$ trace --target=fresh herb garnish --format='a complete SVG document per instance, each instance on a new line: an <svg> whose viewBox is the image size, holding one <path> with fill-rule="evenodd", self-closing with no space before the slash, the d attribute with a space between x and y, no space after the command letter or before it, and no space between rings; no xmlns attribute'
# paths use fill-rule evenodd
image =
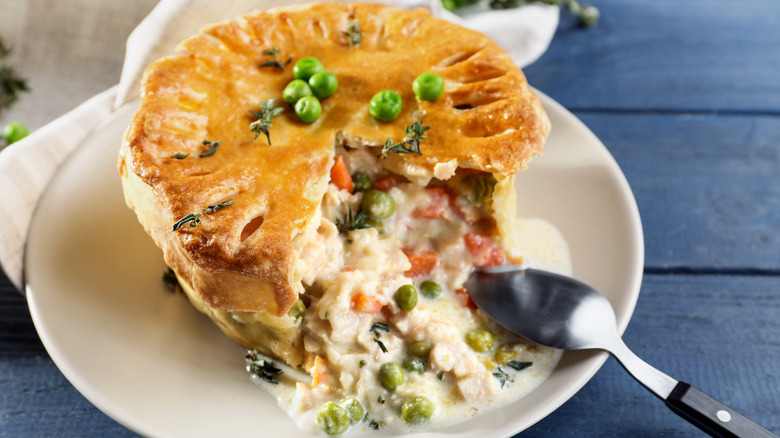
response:
<svg viewBox="0 0 780 438"><path fill-rule="evenodd" d="M174 223L173 227L173 231L176 231L183 227L184 225L189 224L190 227L195 227L201 223L200 219L201 213L190 213L180 219Z"/></svg>
<svg viewBox="0 0 780 438"><path fill-rule="evenodd" d="M532 366L534 362L521 362L514 360L510 360L505 364L508 366L512 368L517 371L521 371Z"/></svg>
<svg viewBox="0 0 780 438"><path fill-rule="evenodd" d="M209 205L208 207L203 209L203 212L207 214L216 212L218 210L234 204L236 203L232 201L230 201L222 203L213 205Z"/></svg>
<svg viewBox="0 0 780 438"><path fill-rule="evenodd" d="M372 226L371 224L367 222L369 218L366 212L362 211L355 216L353 214L352 206L350 206L348 213L345 214L343 219L336 219L335 223L339 232L343 232L368 228Z"/></svg>
<svg viewBox="0 0 780 438"><path fill-rule="evenodd" d="M204 139L202 143L204 145L209 147L209 149L199 155L199 158L207 157L213 155L217 150L221 143L221 141L212 141L206 140Z"/></svg>
<svg viewBox="0 0 780 438"><path fill-rule="evenodd" d="M258 120L250 124L250 128L255 134L255 140L262 132L266 135L269 145L271 145L270 134L269 129L272 125L272 119L281 114L285 109L281 107L276 109L274 106L276 98L271 98L261 103L261 110L258 112L251 110L249 110L252 115L258 117Z"/></svg>
<svg viewBox="0 0 780 438"><path fill-rule="evenodd" d="M348 29L347 31L342 31L342 33L348 37L350 45L354 46L359 47L362 39L362 33L360 29L360 23L355 19L350 19Z"/></svg>
<svg viewBox="0 0 780 438"><path fill-rule="evenodd" d="M366 365L366 361L361 359L359 362L359 367L361 368L365 366Z"/></svg>
<svg viewBox="0 0 780 438"><path fill-rule="evenodd" d="M175 293L182 290L181 286L173 270L169 267L163 274L162 279L166 287L171 293Z"/></svg>
<svg viewBox="0 0 780 438"><path fill-rule="evenodd" d="M444 377L444 375L443 371L439 371L437 374L437 379L441 381L443 381Z"/></svg>
<svg viewBox="0 0 780 438"><path fill-rule="evenodd" d="M422 155L420 148L420 144L419 140L427 138L425 131L429 130L431 126L424 126L421 121L416 121L405 128L405 140L399 143L394 143L391 138L388 137L383 147L380 155L383 159L387 158L387 153L412 154L417 154Z"/></svg>
<svg viewBox="0 0 780 438"><path fill-rule="evenodd" d="M389 326L385 323L379 322L375 322L371 327L369 331L374 334L377 339L380 336L382 331L387 332L389 332Z"/></svg>
<svg viewBox="0 0 780 438"><path fill-rule="evenodd" d="M369 427L374 430L380 430L383 425L382 421L371 420L369 424Z"/></svg>
<svg viewBox="0 0 780 438"><path fill-rule="evenodd" d="M500 384L501 384L502 389L504 387L507 381L512 382L513 380L509 377L507 373L503 371L499 366L498 369L491 374L498 379Z"/></svg>
<svg viewBox="0 0 780 438"><path fill-rule="evenodd" d="M283 64L278 57L282 50L272 47L271 49L267 49L262 52L265 55L270 55L274 57L274 59L266 61L259 65L259 67L273 67L278 68L283 71L287 68L285 67L290 64L292 60L292 57L289 57Z"/></svg>
<svg viewBox="0 0 780 438"><path fill-rule="evenodd" d="M379 404L385 404L385 397L384 399L383 395L379 395L377 400Z"/></svg>
<svg viewBox="0 0 780 438"><path fill-rule="evenodd" d="M324 314L323 319L327 320L328 318L329 320L329 311L326 310Z"/></svg>
<svg viewBox="0 0 780 438"><path fill-rule="evenodd" d="M567 17L577 17L580 25L584 27L593 27L597 25L600 13L596 7L585 3L581 3L577 0L487 0L491 9L513 9L525 4L534 3L541 3L556 6L563 8ZM483 0L442 0L442 4L444 8L450 11L454 11L462 6L479 3Z"/></svg>
<svg viewBox="0 0 780 438"><path fill-rule="evenodd" d="M190 154L175 153L175 154L171 156L171 158L180 159L184 159L188 157L189 155Z"/></svg>
<svg viewBox="0 0 780 438"><path fill-rule="evenodd" d="M0 111L4 108L9 108L19 99L19 93L29 91L26 80L19 76L14 69L7 65L5 59L11 54L11 48L5 45L0 37Z"/></svg>
<svg viewBox="0 0 780 438"><path fill-rule="evenodd" d="M387 353L388 351L386 347L382 341L378 339L375 339L375 341L378 345L382 351L383 353Z"/></svg>
<svg viewBox="0 0 780 438"><path fill-rule="evenodd" d="M275 366L273 362L258 355L257 351L253 350L246 355L247 363L247 370L252 374L270 383L274 384L278 383L277 377L283 374L283 371Z"/></svg>

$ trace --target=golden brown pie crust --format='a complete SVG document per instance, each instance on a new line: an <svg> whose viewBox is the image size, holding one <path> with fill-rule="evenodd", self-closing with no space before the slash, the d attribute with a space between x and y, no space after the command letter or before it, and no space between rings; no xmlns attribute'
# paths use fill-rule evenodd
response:
<svg viewBox="0 0 780 438"><path fill-rule="evenodd" d="M380 145L389 137L400 142L406 126L419 119L431 128L421 146L423 155L405 155L392 158L413 168L432 170L436 164L456 160L458 166L507 176L522 170L533 156L540 154L550 126L540 102L511 58L486 36L431 16L426 10L403 10L375 4L321 3L254 13L208 27L179 46L180 55L163 58L148 67L143 81L141 105L127 131L120 151L119 168L127 201L163 252L167 262L207 305L220 310L264 311L283 316L302 292L300 262L295 252L294 237L318 226L318 209L327 187L334 156L334 139L338 134L364 139L367 143ZM262 51L277 48L282 62L315 55L340 81L336 94L322 101L322 116L313 124L300 123L281 98L282 89L293 79L292 63L285 70L258 66L273 57ZM404 110L393 123L374 121L367 110L372 95L384 89L396 90L403 98ZM248 126L256 119L248 110L259 111L259 103L273 97L286 111L272 121L270 146L263 135L257 138ZM416 76L432 70L445 79L445 93L435 102L416 101L411 85ZM200 225L172 230L174 222L189 214L228 200L236 204L202 216ZM359 23L363 36L360 46L351 46L345 33L352 18ZM214 156L199 158L206 140L222 142ZM263 221L259 228L244 240L245 226ZM190 154L186 159L171 158L175 153Z"/></svg>

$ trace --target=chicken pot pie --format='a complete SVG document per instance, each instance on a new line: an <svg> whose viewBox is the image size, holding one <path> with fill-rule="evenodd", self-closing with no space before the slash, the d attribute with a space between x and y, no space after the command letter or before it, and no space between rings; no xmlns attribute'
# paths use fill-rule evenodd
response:
<svg viewBox="0 0 780 438"><path fill-rule="evenodd" d="M430 16L426 10L402 10L380 5L321 3L252 13L207 27L178 46L180 54L155 61L145 72L140 107L125 135L118 162L126 201L163 253L191 302L231 338L252 351L247 360L254 377L270 388L301 427L337 435L351 428L367 429L440 425L526 393L552 369L557 354L506 333L476 309L462 286L472 268L534 261L564 272L568 269L567 249L557 232L543 221L517 221L513 176L540 152L551 127L539 100L509 56L486 36ZM311 123L303 123L286 100L285 88L296 76L296 62L314 56L339 82L333 95L319 100L322 114ZM371 97L384 90L394 91L403 105L399 115L387 123L370 115ZM436 100L417 99L412 83L422 73L434 73L444 80L443 92ZM307 374L298 380L278 376L283 371L262 356L271 356Z"/></svg>

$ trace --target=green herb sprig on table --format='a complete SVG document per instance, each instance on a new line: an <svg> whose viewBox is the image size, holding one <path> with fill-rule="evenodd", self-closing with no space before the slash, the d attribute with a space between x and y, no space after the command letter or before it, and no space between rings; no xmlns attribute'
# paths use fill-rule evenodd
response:
<svg viewBox="0 0 780 438"><path fill-rule="evenodd" d="M286 66L290 64L292 60L292 56L282 63L279 58L279 54L281 53L281 50L274 47L270 48L272 49L267 49L262 52L265 55L270 55L274 57L274 59L267 60L258 66L262 68L265 67L272 67L277 68L283 71L286 70Z"/></svg>
<svg viewBox="0 0 780 438"><path fill-rule="evenodd" d="M26 80L17 74L15 70L6 63L6 58L11 54L11 48L5 45L1 37L0 39L0 111L5 108L9 108L19 99L19 93L29 91Z"/></svg>
<svg viewBox="0 0 780 438"><path fill-rule="evenodd" d="M405 128L405 140L399 143L392 142L392 139L388 138L383 146L380 156L384 159L387 158L387 153L412 154L422 155L420 148L420 144L419 140L427 138L425 131L429 130L431 126L423 126L421 121L416 121Z"/></svg>
<svg viewBox="0 0 780 438"><path fill-rule="evenodd" d="M576 17L580 25L584 27L596 27L600 14L599 10L595 6L585 3L581 3L577 0L442 0L442 4L444 8L450 11L455 11L460 8L465 6L479 3L483 1L489 1L489 6L493 9L512 9L526 4L539 3L557 6L563 9L567 17Z"/></svg>
<svg viewBox="0 0 780 438"><path fill-rule="evenodd" d="M273 123L273 118L281 114L285 109L281 107L277 108L274 107L276 99L272 98L261 103L261 109L259 112L251 110L248 111L257 118L258 116L258 120L250 124L250 128L255 134L255 139L262 133L266 135L269 145L271 145L270 132L269 130Z"/></svg>

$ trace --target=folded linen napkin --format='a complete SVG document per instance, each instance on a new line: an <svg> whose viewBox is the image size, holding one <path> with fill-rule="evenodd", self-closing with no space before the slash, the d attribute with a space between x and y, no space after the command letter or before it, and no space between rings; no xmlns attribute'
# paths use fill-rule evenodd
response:
<svg viewBox="0 0 780 438"><path fill-rule="evenodd" d="M100 93L68 113L0 152L0 230L0 265L14 285L21 290L23 283L23 251L29 224L36 204L50 178L68 154L116 108L138 97L141 77L146 66L155 59L174 53L176 44L208 23L227 19L255 9L268 9L302 2L302 0L235 0L231 2L215 2L211 0L162 0L129 36L125 60L119 85ZM405 8L424 7L430 9L433 15L482 32L490 36L509 53L517 64L523 67L537 59L547 48L557 27L559 13L556 7L541 5L530 5L511 10L496 11L475 7L458 16L442 8L440 0L385 0L381 2Z"/></svg>

